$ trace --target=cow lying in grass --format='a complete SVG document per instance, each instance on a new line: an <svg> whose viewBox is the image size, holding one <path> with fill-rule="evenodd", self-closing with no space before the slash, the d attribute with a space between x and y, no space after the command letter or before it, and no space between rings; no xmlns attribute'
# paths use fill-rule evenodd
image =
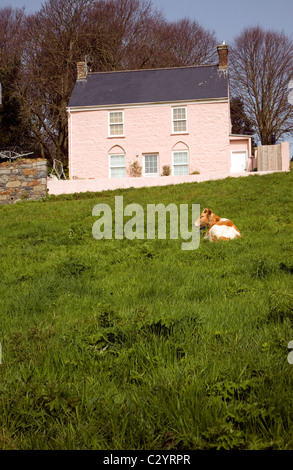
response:
<svg viewBox="0 0 293 470"><path fill-rule="evenodd" d="M237 228L231 220L225 218L221 218L215 214L209 209L205 208L202 212L198 220L193 223L196 227L200 226L200 229L208 228L207 232L204 238L213 241L224 240L228 240L241 237L241 234Z"/></svg>

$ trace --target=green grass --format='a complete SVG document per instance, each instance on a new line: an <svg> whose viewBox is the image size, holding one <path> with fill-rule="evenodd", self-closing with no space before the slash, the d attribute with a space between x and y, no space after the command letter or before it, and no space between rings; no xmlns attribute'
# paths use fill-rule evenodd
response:
<svg viewBox="0 0 293 470"><path fill-rule="evenodd" d="M2 347L2 363L0 367L0 449L134 449L293 449L293 366L287 362L287 344L293 337L292 172L201 183L54 197L38 202L21 202L11 206L0 206L1 252L0 279L0 340ZM181 240L95 240L92 235L92 210L96 203L106 203L114 207L114 195L124 195L124 204L137 203L146 208L147 203L200 204L202 208L208 207L221 216L231 218L243 234L241 239L228 242L211 243L202 239L199 248L193 251L181 251Z"/></svg>

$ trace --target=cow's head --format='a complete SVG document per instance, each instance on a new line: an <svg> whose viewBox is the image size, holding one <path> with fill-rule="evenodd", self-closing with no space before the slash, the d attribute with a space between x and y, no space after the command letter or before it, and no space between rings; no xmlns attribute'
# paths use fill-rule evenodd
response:
<svg viewBox="0 0 293 470"><path fill-rule="evenodd" d="M195 226L198 227L203 228L209 225L210 219L212 212L210 209L206 208L202 211L202 212L199 218L194 223Z"/></svg>

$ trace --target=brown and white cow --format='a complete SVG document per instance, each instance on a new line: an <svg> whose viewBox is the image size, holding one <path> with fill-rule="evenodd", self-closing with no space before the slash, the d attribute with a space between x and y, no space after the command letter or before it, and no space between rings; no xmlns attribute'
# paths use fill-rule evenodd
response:
<svg viewBox="0 0 293 470"><path fill-rule="evenodd" d="M200 229L207 227L208 229L206 234L204 238L213 241L224 240L228 240L241 237L241 234L237 228L231 220L225 218L221 218L215 214L209 209L205 208L202 212L198 220L193 223L196 227L200 226Z"/></svg>

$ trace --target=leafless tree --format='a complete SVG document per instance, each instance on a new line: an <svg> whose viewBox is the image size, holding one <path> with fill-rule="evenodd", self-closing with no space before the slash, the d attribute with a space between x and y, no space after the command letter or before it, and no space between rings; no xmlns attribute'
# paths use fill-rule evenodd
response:
<svg viewBox="0 0 293 470"><path fill-rule="evenodd" d="M0 9L0 55L1 67L4 67L7 62L14 56L19 56L21 52L22 48L22 30L23 22L25 17L24 13L24 9L12 9L11 7L8 7Z"/></svg>
<svg viewBox="0 0 293 470"><path fill-rule="evenodd" d="M35 140L39 142L41 153L50 157L65 161L67 157L67 117L66 108L76 77L76 63L85 52L83 46L88 9L94 0L48 0L37 13L28 17L25 30L25 50L23 56L23 70L22 93L28 118L30 122L31 132Z"/></svg>
<svg viewBox="0 0 293 470"><path fill-rule="evenodd" d="M286 134L293 133L293 106L288 103L288 84L293 75L293 42L283 32L265 31L261 27L246 28L234 41L230 50L230 79L232 94L241 98L244 104L244 110L252 124L259 140L264 145L270 144L274 134L276 141Z"/></svg>
<svg viewBox="0 0 293 470"><path fill-rule="evenodd" d="M162 42L163 50L161 54L163 60L165 54L165 62L169 60L170 66L186 66L210 64L216 62L217 58L217 53L216 48L217 42L214 32L206 31L197 21L186 18L176 22L166 23L162 29Z"/></svg>
<svg viewBox="0 0 293 470"><path fill-rule="evenodd" d="M165 20L161 12L153 7L152 1L140 0L103 0L95 3L92 10L90 19L91 31L89 47L93 70L112 70L169 67L204 64L216 61L216 41L214 33L210 33L200 26L197 22L186 19L171 23Z"/></svg>
<svg viewBox="0 0 293 470"><path fill-rule="evenodd" d="M88 49L91 60L91 65L94 71L105 70L119 70L135 68L141 68L148 59L147 49L152 48L154 25L158 22L163 22L164 20L161 14L157 11L153 9L151 1L141 0L101 0L95 2L89 16L89 22Z"/></svg>

